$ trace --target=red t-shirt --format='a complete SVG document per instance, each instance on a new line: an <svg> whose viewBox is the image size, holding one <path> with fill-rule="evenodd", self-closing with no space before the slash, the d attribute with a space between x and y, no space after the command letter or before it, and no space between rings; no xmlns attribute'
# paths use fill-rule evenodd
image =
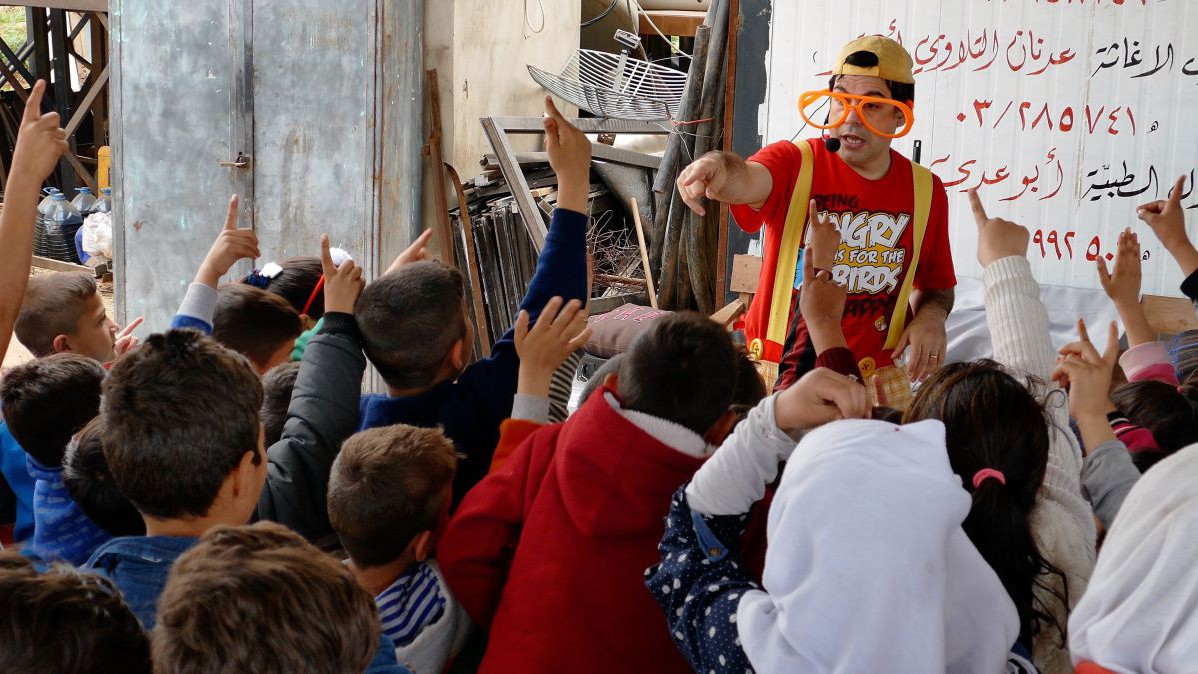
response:
<svg viewBox="0 0 1198 674"><path fill-rule="evenodd" d="M836 281L845 283L849 292L842 324L848 346L852 350L864 374L893 363L892 354L884 348L897 297L910 266L913 251L914 187L910 160L891 149L891 168L883 178L872 181L861 176L817 138L806 140L812 146L814 163L811 195L820 213L830 213L842 232L842 241L832 273ZM765 227L764 261L756 294L746 319L746 334L750 340L766 335L776 266L786 218L802 159L799 149L790 141L779 141L764 148L748 160L765 166L772 174L774 189L759 211L743 204L730 209L738 225L749 233ZM931 208L913 288L918 289L948 289L956 285L947 227L947 198L941 179L934 176ZM798 353L808 350L806 330L800 316L798 324L790 326L787 352L781 360L794 359ZM790 320L795 320L793 304Z"/></svg>

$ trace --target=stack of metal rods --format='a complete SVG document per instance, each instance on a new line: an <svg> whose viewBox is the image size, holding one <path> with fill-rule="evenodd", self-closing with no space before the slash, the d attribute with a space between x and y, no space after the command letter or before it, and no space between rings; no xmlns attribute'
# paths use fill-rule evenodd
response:
<svg viewBox="0 0 1198 674"><path fill-rule="evenodd" d="M673 310L696 309L709 315L719 309L716 282L721 261L717 259L720 215L718 208L708 208L705 216L698 216L683 203L675 185L679 173L693 160L722 146L729 17L729 0L712 0L705 22L697 31L686 87L684 91L674 133L670 135L654 185L655 213L650 263L658 275L657 285L660 307Z"/></svg>
<svg viewBox="0 0 1198 674"><path fill-rule="evenodd" d="M530 240L516 211L513 198L508 197L485 205L480 212L472 216L470 229L464 226L460 213L450 213L457 238L470 236L477 255L488 335L499 336L510 328L535 268L536 256ZM465 240L454 241L461 268L468 264Z"/></svg>

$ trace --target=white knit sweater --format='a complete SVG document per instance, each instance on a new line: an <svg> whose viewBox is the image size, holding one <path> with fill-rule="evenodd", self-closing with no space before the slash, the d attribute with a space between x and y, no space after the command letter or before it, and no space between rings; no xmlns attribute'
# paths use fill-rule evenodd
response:
<svg viewBox="0 0 1198 674"><path fill-rule="evenodd" d="M1048 592L1038 591L1037 598L1052 610L1061 625L1066 625L1068 614L1084 592L1096 562L1096 530L1091 509L1081 492L1082 455L1076 439L1070 429L1067 397L1049 378L1056 362L1056 354L1050 339L1048 315L1027 258L1018 256L1001 259L984 268L985 304L996 360L1017 377L1022 377L1036 395L1045 401L1050 424L1050 446L1046 475L1032 515L1032 533L1043 558L1067 574L1069 606L1065 607ZM1034 660L1044 674L1073 672L1068 650L1060 633L1055 630L1045 630L1034 642ZM1038 379L1039 383L1028 381L1028 376Z"/></svg>

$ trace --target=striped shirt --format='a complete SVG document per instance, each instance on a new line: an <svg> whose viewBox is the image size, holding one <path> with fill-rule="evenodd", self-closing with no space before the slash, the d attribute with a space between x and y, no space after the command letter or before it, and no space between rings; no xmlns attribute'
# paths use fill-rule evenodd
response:
<svg viewBox="0 0 1198 674"><path fill-rule="evenodd" d="M399 647L407 646L416 639L424 628L436 622L445 610L446 598L435 573L428 563L420 563L401 576L376 598L384 633Z"/></svg>

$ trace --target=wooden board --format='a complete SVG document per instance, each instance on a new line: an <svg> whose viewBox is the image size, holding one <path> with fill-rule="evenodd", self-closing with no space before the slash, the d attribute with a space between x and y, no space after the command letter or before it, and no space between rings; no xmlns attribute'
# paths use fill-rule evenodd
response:
<svg viewBox="0 0 1198 674"><path fill-rule="evenodd" d="M725 328L730 328L735 321L747 310L749 304L741 299L735 299L711 316L711 319Z"/></svg>
<svg viewBox="0 0 1198 674"><path fill-rule="evenodd" d="M1158 334L1173 335L1187 330L1198 329L1198 319L1195 315L1194 307L1189 299L1167 297L1151 295L1146 295L1142 298L1141 303L1149 324Z"/></svg>
<svg viewBox="0 0 1198 674"><path fill-rule="evenodd" d="M38 256L32 256L32 265L36 267L53 271L68 272L76 272L80 271L93 273L94 269L90 267Z"/></svg>
<svg viewBox="0 0 1198 674"><path fill-rule="evenodd" d="M756 292L763 259L753 255L734 255L731 278L729 284L729 291L735 293L747 293L751 294Z"/></svg>
<svg viewBox="0 0 1198 674"><path fill-rule="evenodd" d="M703 24L707 11L668 10L656 10L654 11L641 11L639 22L639 32L643 35L656 33L649 21L650 19L665 35L672 36L694 37L699 25Z"/></svg>
<svg viewBox="0 0 1198 674"><path fill-rule="evenodd" d="M75 11L106 12L109 10L109 5L108 0L40 0L40 1L28 3L8 3L0 2L0 6L32 6Z"/></svg>

